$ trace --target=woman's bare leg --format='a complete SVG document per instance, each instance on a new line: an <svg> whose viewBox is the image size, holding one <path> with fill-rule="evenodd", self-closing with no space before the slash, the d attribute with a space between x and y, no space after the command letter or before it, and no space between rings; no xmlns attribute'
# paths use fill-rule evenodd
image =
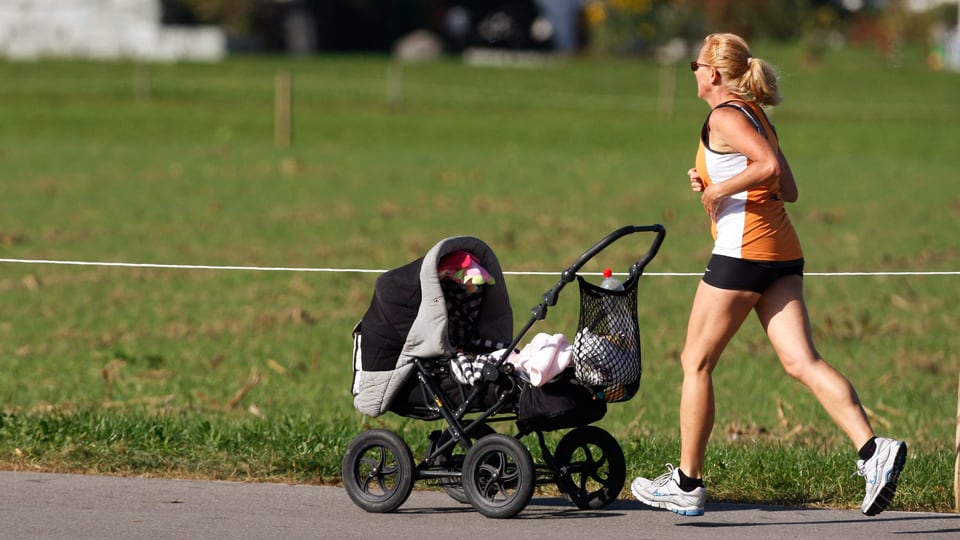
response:
<svg viewBox="0 0 960 540"><path fill-rule="evenodd" d="M867 416L851 383L819 355L814 346L809 318L803 295L803 279L799 276L787 276L776 281L765 292L756 306L757 314L786 372L810 389L831 418L850 439L858 450L874 435Z"/></svg>
<svg viewBox="0 0 960 540"><path fill-rule="evenodd" d="M760 296L756 293L720 289L701 282L698 287L690 314L684 348L681 357L683 376L680 411L681 451L679 467L683 473L692 478L701 478L707 444L714 424L715 412L712 373L723 350L743 323Z"/></svg>

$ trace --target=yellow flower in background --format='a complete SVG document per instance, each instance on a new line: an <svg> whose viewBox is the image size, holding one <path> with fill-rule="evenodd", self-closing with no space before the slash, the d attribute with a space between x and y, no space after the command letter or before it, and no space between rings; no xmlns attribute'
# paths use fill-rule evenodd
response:
<svg viewBox="0 0 960 540"><path fill-rule="evenodd" d="M651 7L651 0L610 0L612 7L616 10L625 12L642 13L649 11Z"/></svg>
<svg viewBox="0 0 960 540"><path fill-rule="evenodd" d="M601 24L606 20L607 16L605 5L599 1L595 1L587 4L584 8L585 16L590 25L597 25Z"/></svg>
<svg viewBox="0 0 960 540"><path fill-rule="evenodd" d="M640 14L648 12L653 8L653 0L594 0L587 3L584 7L585 16L588 22L592 25L596 25L603 24L610 17L616 17L617 14Z"/></svg>
<svg viewBox="0 0 960 540"><path fill-rule="evenodd" d="M688 31L688 27L695 18L696 6L701 5L703 0L583 0L584 16L590 28L590 46L595 52L619 54L650 54L668 41L670 36L681 34Z"/></svg>
<svg viewBox="0 0 960 540"><path fill-rule="evenodd" d="M653 24L649 22L644 22L639 25L638 33L642 38L648 41L653 41L657 36L657 27Z"/></svg>

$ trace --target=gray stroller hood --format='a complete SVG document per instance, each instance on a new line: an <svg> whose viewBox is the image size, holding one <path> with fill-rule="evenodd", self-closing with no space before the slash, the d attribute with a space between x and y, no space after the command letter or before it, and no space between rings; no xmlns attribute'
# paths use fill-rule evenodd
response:
<svg viewBox="0 0 960 540"><path fill-rule="evenodd" d="M512 340L513 316L501 267L493 251L482 241L475 237L460 236L440 240L425 256L406 265L386 272L377 278L370 306L354 331L354 377L352 389L355 408L367 416L378 416L388 411L394 398L415 370L414 359L451 358L456 354L449 335L449 322L447 306L437 270L438 264L444 256L460 250L470 252L496 281L482 287L482 298L476 323L476 335L490 343L509 344Z"/></svg>

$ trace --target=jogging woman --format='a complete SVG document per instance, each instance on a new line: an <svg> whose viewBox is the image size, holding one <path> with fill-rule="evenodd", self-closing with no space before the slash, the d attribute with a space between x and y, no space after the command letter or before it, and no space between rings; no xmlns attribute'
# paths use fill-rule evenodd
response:
<svg viewBox="0 0 960 540"><path fill-rule="evenodd" d="M690 65L696 79L698 96L712 108L703 125L695 165L688 173L692 190L698 193L711 222L715 242L712 255L694 298L681 359L683 374L680 408L681 449L679 466L654 479L636 478L631 485L633 494L643 503L684 515L703 515L706 496L703 471L708 440L714 426L715 408L712 375L724 349L751 312L755 312L786 372L806 386L859 451L858 473L866 478L866 494L860 509L867 515L877 515L891 503L908 452L905 442L876 437L852 384L820 356L814 345L802 287L804 262L801 245L783 205L797 200L798 190L790 167L779 146L776 132L762 108L780 103L776 72L767 62L752 55L745 40L734 34L712 34L706 37L697 57Z"/></svg>

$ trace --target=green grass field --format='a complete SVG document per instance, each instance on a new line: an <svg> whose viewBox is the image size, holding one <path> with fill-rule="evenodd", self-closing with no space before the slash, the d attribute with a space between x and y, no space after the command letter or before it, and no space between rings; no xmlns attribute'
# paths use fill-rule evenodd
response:
<svg viewBox="0 0 960 540"><path fill-rule="evenodd" d="M670 110L662 108L661 84L669 72L640 60L571 60L537 69L469 67L452 60L403 67L402 102L388 99L388 60L368 57L234 59L222 64L131 65L76 62L0 63L1 258L226 266L343 269L329 272L146 268L0 263L0 468L299 482L336 482L345 445L366 426L395 428L419 453L433 424L388 416L368 420L353 410L349 391L351 329L367 307L376 274L349 269L389 269L419 257L444 236L478 235L493 248L505 270L518 327L572 261L606 233L625 224L664 223L669 234L640 291L645 376L637 398L614 406L600 424L621 440L632 474L656 474L677 457L678 358L696 278L657 273L700 273L711 248L706 216L686 180L707 105L696 99L693 77L679 67ZM832 51L818 66L803 62L798 48L759 44L754 51L780 68L785 102L771 114L800 185L801 200L789 208L807 251L807 292L818 349L855 384L879 434L906 439L912 451L894 507L938 511L952 510L960 289L957 275L834 275L841 272L956 272L960 266L956 149L960 134L959 74L927 71L920 51L907 51L899 68L869 50ZM759 327L751 320L729 348L716 373L718 417L707 465L711 500L857 507L864 485L854 474L855 452L808 392L784 374ZM274 76L282 68L294 74L294 144L285 150L274 146ZM646 239L630 237L607 250L583 271L623 270L646 249ZM572 286L534 331L574 333L579 305Z"/></svg>

